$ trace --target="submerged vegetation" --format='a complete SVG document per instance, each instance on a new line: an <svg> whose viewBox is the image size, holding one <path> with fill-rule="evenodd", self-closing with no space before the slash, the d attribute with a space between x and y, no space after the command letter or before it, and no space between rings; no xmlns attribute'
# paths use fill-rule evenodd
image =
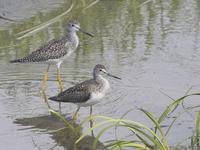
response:
<svg viewBox="0 0 200 150"><path fill-rule="evenodd" d="M148 111L144 109L137 109L143 113L149 118L153 125L150 127L145 124L124 118L129 111L120 118L115 119L110 117L93 115L93 120L99 120L93 127L88 129L84 131L82 135L77 136L77 139L74 145L78 144L82 139L88 135L91 131L96 129L100 130L96 136L96 138L93 143L92 149L96 150L96 145L102 136L106 132L111 129L120 130L120 128L124 128L132 133L128 138L118 138L108 141L104 148L113 150L117 149L121 150L125 148L133 148L143 150L150 150L154 149L163 150L168 150L172 149L176 150L183 149L200 150L200 115L199 106L195 106L186 108L184 106L183 111L177 112L176 113L176 109L181 106L185 100L189 100L190 96L199 96L200 93L192 93L194 94L189 94L182 97L176 100L165 108L165 110L159 115L161 116L156 117ZM196 119L194 123L194 128L193 132L190 137L186 137L187 141L187 145L180 144L174 145L170 145L167 137L169 132L174 128L174 124L179 117L185 113L192 110L197 110L196 115ZM65 120L63 116L53 110L49 110L52 114L56 116L65 122L67 128L71 128L75 132L80 134L80 127L90 119L86 118L78 127L73 129L73 127ZM163 126L163 123L172 113L177 115L175 116L170 124L166 126Z"/></svg>

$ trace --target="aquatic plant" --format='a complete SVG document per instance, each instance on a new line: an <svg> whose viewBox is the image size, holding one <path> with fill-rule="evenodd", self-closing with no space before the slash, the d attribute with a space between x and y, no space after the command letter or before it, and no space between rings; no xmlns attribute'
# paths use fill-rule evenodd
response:
<svg viewBox="0 0 200 150"><path fill-rule="evenodd" d="M182 104L184 100L189 100L188 98L192 96L199 96L200 94L200 93L192 93L194 94L189 94L182 97L178 99L173 101L170 105L168 105L158 118L157 118L151 113L144 109L138 109L143 113L150 119L153 124L153 128L141 123L126 119L121 118L117 119L109 117L103 116L93 116L93 119L99 119L103 120L99 122L92 128L87 129L80 137L76 142L75 144L79 143L80 139L81 140L94 129L101 129L98 134L97 133L96 139L93 144L93 149L96 149L96 143L104 133L110 129L114 128L118 129L118 127L122 127L133 133L133 137L132 138L116 139L109 141L105 148L111 149L120 149L120 150L128 147L131 148L147 150L157 149L161 150L180 149L181 145L177 145L172 147L169 143L168 138L167 140L167 135L171 129L172 129L175 122L181 115L193 109L199 108L200 106L196 106L187 108L184 108L184 111L178 113L177 117L175 117L164 132L164 130L162 126L163 121L164 121L168 118L170 114L174 112L180 104ZM192 135L193 136L188 139L191 139L191 144L187 146L189 148L193 150L199 150L200 148L200 110L197 114L195 125L195 129Z"/></svg>
<svg viewBox="0 0 200 150"><path fill-rule="evenodd" d="M174 146L170 145L167 136L170 131L174 126L173 126L176 121L179 117L185 113L187 113L192 110L199 108L200 106L196 106L185 108L181 111L177 113L176 117L173 117L172 121L167 127L167 129L165 125L165 131L163 128L163 122L168 118L170 114L175 112L175 111L185 100L189 100L188 98L192 96L199 96L200 93L195 93L191 94L188 94L180 98L175 100L165 108L163 112L156 118L153 114L148 111L144 109L137 109L148 117L154 126L150 127L146 125L129 119L124 119L124 116L131 111L127 111L121 118L115 118L97 115L92 116L92 120L99 120L93 127L88 129L81 134L80 130L84 124L90 120L88 117L83 120L79 126L75 128L66 120L64 116L53 110L49 109L50 113L54 115L60 119L65 123L66 127L71 129L77 135L77 139L74 144L76 146L82 140L92 131L95 129L99 129L100 130L94 140L92 147L95 150L97 142L99 142L102 135L106 133L110 129L114 128L117 130L122 127L126 129L132 133L131 137L128 138L116 139L109 141L107 145L105 145L105 149L109 149L113 150L118 149L120 150L128 147L131 148L146 150L158 149L159 150L168 150L172 149L176 150L183 149L184 145L178 144ZM195 123L195 128L193 132L191 137L187 138L191 140L190 145L187 145L186 149L188 148L192 150L200 150L200 111L198 111L196 116Z"/></svg>

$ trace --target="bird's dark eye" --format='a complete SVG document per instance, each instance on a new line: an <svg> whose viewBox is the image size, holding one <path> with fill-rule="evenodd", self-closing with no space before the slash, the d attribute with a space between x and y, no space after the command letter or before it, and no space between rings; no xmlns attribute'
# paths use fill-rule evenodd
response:
<svg viewBox="0 0 200 150"><path fill-rule="evenodd" d="M72 24L72 28L73 27L76 25Z"/></svg>
<svg viewBox="0 0 200 150"><path fill-rule="evenodd" d="M102 69L99 70L102 71Z"/></svg>

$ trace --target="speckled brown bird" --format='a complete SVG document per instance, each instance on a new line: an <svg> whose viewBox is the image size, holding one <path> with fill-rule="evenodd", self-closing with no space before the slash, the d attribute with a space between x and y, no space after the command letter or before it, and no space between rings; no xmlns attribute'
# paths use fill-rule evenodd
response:
<svg viewBox="0 0 200 150"><path fill-rule="evenodd" d="M82 107L86 107L90 106L90 116L91 118L92 110L92 106L100 102L101 99L103 98L110 87L110 85L107 79L103 77L105 75L116 78L117 79L122 79L107 72L106 67L100 64L98 64L94 67L93 72L93 78L89 80L87 80L72 87L71 87L57 95L58 96L51 97L48 99L59 102L64 102L77 104L78 107L76 111L73 116L73 123L75 122L76 118L76 116L81 106ZM92 127L92 121L90 126Z"/></svg>
<svg viewBox="0 0 200 150"><path fill-rule="evenodd" d="M42 92L48 107L50 108L47 99L45 92L46 86L46 82L48 78L48 73L50 66L50 65L55 64L57 67L57 78L61 91L63 90L63 86L61 80L60 71L60 67L62 63L72 52L76 50L79 44L79 39L76 33L78 31L80 31L88 35L93 37L93 35L80 29L80 24L76 21L72 21L68 23L67 30L67 34L60 38L56 39L54 39L50 41L44 45L40 47L35 51L30 54L31 55L26 56L23 58L10 61L12 63L43 63L48 64L48 66L46 72L45 72L42 84ZM59 110L61 109L59 104Z"/></svg>

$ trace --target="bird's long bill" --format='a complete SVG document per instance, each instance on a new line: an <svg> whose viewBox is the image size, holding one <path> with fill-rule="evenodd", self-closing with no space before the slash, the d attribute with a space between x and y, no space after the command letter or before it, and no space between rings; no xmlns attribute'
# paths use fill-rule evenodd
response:
<svg viewBox="0 0 200 150"><path fill-rule="evenodd" d="M116 76L109 73L107 73L108 76L121 80L121 78Z"/></svg>
<svg viewBox="0 0 200 150"><path fill-rule="evenodd" d="M81 32L86 34L92 37L94 37L94 35L85 31L81 29L78 30L81 31Z"/></svg>

